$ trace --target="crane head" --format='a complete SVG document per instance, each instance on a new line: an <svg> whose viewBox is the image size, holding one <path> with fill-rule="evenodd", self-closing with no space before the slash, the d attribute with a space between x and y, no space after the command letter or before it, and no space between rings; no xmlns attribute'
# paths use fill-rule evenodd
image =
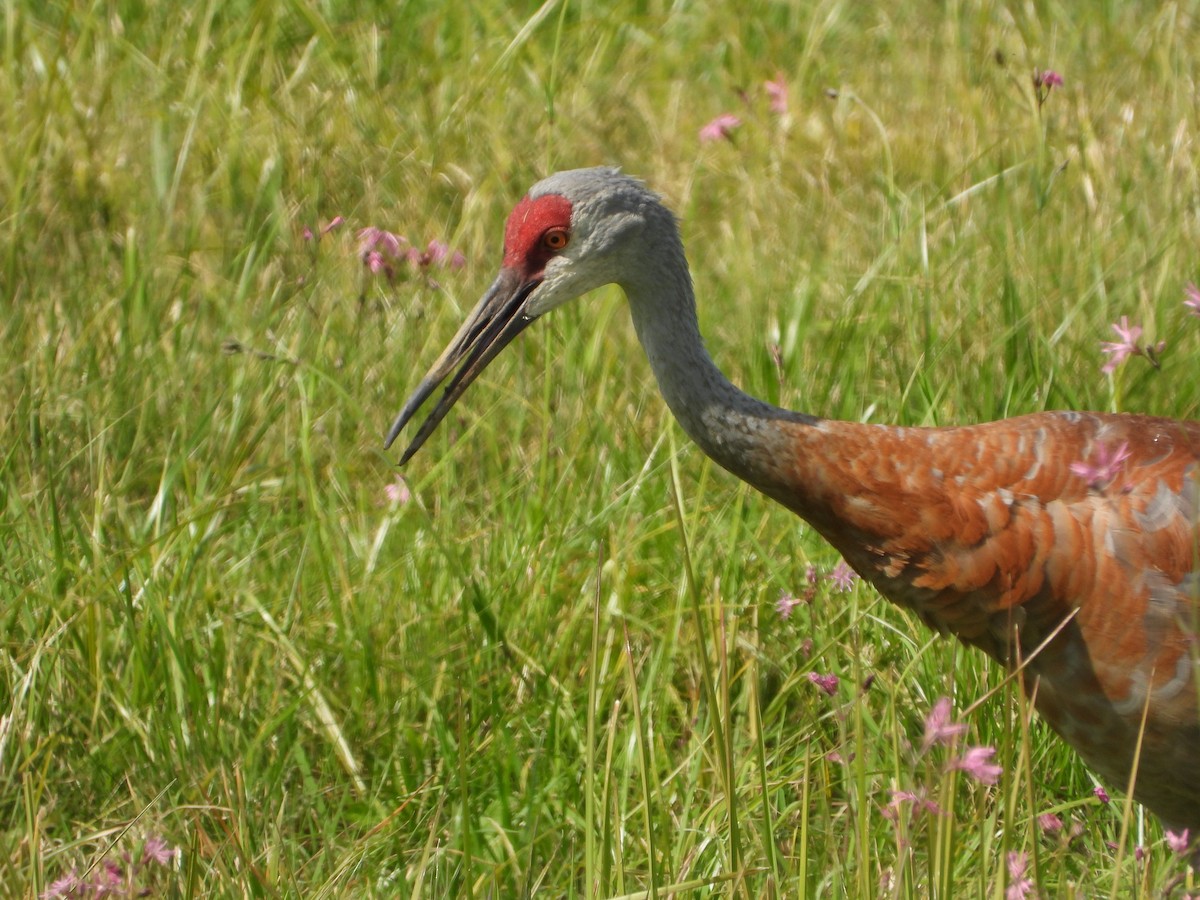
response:
<svg viewBox="0 0 1200 900"><path fill-rule="evenodd" d="M412 457L477 376L521 331L546 312L595 288L618 281L631 266L627 256L637 246L648 216L665 213L656 196L635 179L608 167L560 172L536 184L511 212L506 225L502 265L499 274L398 414L385 439L386 450L435 389L449 377L444 391L399 460L402 464Z"/></svg>

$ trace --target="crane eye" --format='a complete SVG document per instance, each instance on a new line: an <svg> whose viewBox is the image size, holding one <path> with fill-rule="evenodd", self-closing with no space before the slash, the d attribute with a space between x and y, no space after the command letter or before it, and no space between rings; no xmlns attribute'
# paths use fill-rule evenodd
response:
<svg viewBox="0 0 1200 900"><path fill-rule="evenodd" d="M563 249L569 244L569 234L567 230L562 228L551 228L543 235L542 240L543 246L552 251L558 251Z"/></svg>

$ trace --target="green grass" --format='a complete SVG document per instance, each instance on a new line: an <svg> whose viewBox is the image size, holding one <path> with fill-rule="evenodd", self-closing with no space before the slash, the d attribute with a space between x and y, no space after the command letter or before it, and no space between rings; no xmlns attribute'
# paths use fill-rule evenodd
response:
<svg viewBox="0 0 1200 900"><path fill-rule="evenodd" d="M956 424L1056 407L1200 416L1200 324L1182 308L1184 284L1200 277L1199 4L754 3L735 16L719 3L384 4L361 14L334 3L42 4L0 3L0 348L0 538L0 895L34 897L65 872L136 854L152 834L182 849L177 865L138 874L159 896L675 896L1002 897L1009 851L1025 851L1042 896L1155 896L1181 871L1152 819L1119 800L1099 806L1085 767L1038 721L996 667L944 640L861 586L777 617L774 601L837 559L808 527L711 466L681 435L659 398L615 288L550 316L494 365L405 472L413 499L389 502L394 459L380 450L385 426L494 272L505 212L533 180L557 168L614 163L649 180L682 216L712 354L749 392L818 414L891 423ZM364 276L352 234L367 224L453 244L468 265L389 282ZM950 748L918 754L924 715L942 694L968 713L968 742L995 745L1005 774L994 788L944 770ZM1135 358L1107 379L1098 345L1122 314L1167 344L1158 370ZM892 789L925 789L945 814L886 819ZM697 129L725 110L745 119L731 141L700 145ZM1035 67L1059 70L1067 83L1038 108L1029 78ZM791 89L789 117L770 114L761 83L782 75ZM1070 841L1037 828L1046 811L1083 827ZM810 670L841 677L834 698L809 683ZM348 223L317 242L301 238L338 214Z"/></svg>

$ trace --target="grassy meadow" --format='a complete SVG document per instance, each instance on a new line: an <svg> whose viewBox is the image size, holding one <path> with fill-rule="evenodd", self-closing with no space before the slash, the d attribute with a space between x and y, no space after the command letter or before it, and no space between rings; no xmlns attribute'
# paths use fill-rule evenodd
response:
<svg viewBox="0 0 1200 900"><path fill-rule="evenodd" d="M1111 801L996 666L933 633L862 586L830 580L839 558L804 524L711 465L685 438L662 403L615 287L548 315L493 364L400 477L381 437L401 404L495 273L506 212L533 181L557 169L610 163L645 178L681 216L710 352L747 391L793 409L877 423L953 425L1060 407L1200 417L1200 322L1183 303L1200 273L1200 3L906 2L719 2L371 3L247 0L182 4L0 2L0 618L0 897L99 896L97 885L165 897L1154 897L1199 888L1155 821L1110 784ZM365 267L356 235L369 226L405 235L415 253ZM1160 350L1101 373L1122 315ZM943 696L967 732L923 749L926 717ZM1002 774L990 785L951 765L972 746L993 747ZM741 123L713 141L699 131L722 113Z"/></svg>

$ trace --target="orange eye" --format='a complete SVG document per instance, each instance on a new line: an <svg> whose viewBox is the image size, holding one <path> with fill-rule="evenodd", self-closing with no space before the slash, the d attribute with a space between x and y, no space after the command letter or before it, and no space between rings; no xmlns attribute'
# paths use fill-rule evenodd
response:
<svg viewBox="0 0 1200 900"><path fill-rule="evenodd" d="M567 230L562 228L551 228L543 235L542 240L543 246L552 251L558 251L563 249L569 244L569 234Z"/></svg>

